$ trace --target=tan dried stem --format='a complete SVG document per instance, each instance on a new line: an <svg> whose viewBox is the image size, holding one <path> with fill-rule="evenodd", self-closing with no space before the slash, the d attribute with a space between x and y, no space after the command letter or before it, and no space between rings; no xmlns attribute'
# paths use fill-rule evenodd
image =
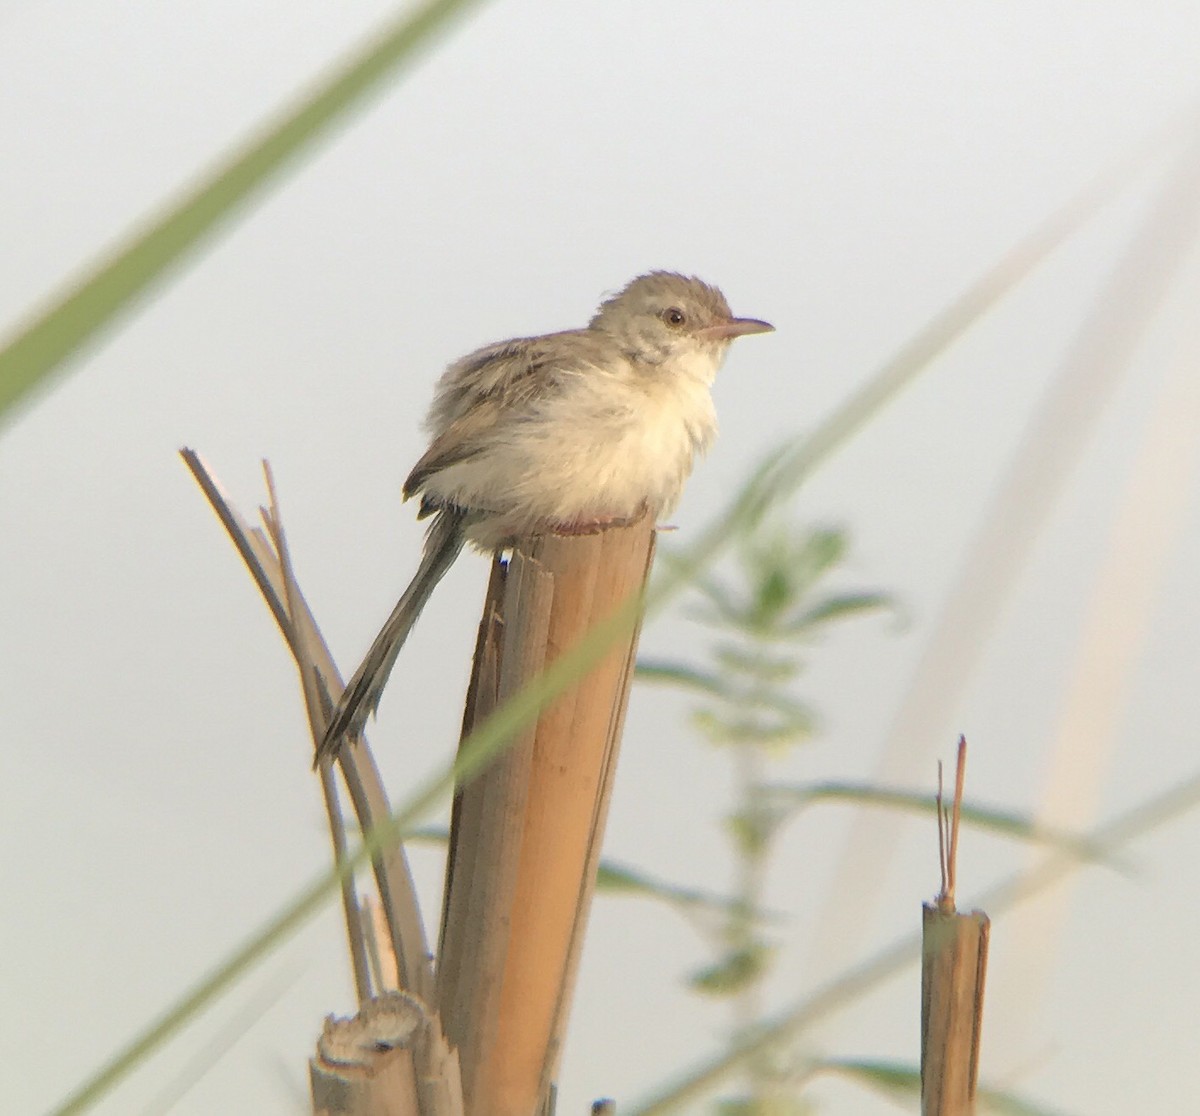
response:
<svg viewBox="0 0 1200 1116"><path fill-rule="evenodd" d="M279 561L288 626L286 636L289 646L297 649L297 662L312 662L312 655L303 632L293 622L298 591L282 524L277 492L269 462L264 459L262 465L270 505L260 508L260 514ZM367 936L353 874L348 872L342 878L340 888L354 983L359 1004L366 1003L372 992ZM345 825L332 768L327 764L320 769L320 783L329 826L335 862L345 864L348 850ZM316 732L324 717L315 671L301 668L300 672L301 686L311 731Z"/></svg>
<svg viewBox="0 0 1200 1116"><path fill-rule="evenodd" d="M321 739L330 697L336 698L344 687L341 677L287 560L277 503L264 515L270 533L252 525L239 513L204 461L194 450L184 448L181 455L240 554L284 636L298 667L314 739ZM434 969L404 848L397 844L380 850L373 860L374 875L390 933L390 948L394 951L402 990L426 1004L432 1001ZM361 831L367 833L390 818L390 807L374 760L364 741L355 741L343 749L339 763ZM331 833L336 825L333 817L341 814L335 810L331 817ZM335 847L345 839L334 836Z"/></svg>

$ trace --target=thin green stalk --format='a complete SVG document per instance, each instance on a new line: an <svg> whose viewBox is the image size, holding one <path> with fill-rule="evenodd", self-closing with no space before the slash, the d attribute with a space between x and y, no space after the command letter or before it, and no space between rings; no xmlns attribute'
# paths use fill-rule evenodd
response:
<svg viewBox="0 0 1200 1116"><path fill-rule="evenodd" d="M761 965L762 942L759 929L760 912L764 909L764 881L767 863L767 848L760 836L765 832L763 815L764 797L760 789L764 778L764 758L761 748L750 742L734 744L738 810L749 830L759 838L749 844L745 841L735 842L737 882L736 889L737 903L733 917L733 948L755 958L755 971L751 977L735 994L733 1004L735 1023L734 1042L747 1041L755 1032L762 1015L762 990L765 973ZM746 1068L749 1094L757 1102L761 1102L771 1087L770 1063L762 1057L748 1060Z"/></svg>

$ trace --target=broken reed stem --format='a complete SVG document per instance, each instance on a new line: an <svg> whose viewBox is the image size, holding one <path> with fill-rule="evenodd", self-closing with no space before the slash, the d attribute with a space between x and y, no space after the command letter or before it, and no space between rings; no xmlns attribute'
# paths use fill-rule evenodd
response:
<svg viewBox="0 0 1200 1116"><path fill-rule="evenodd" d="M961 808L964 791L966 750L965 737L960 736L957 748L955 790L952 806L949 847L947 858L947 887L945 899L953 907L956 893L957 873L957 857L961 818Z"/></svg>
<svg viewBox="0 0 1200 1116"><path fill-rule="evenodd" d="M637 634L634 630L595 667L546 708L497 760L455 794L438 973L438 1003L448 1039L459 1049L468 1116L524 1116L544 1110L560 1056L590 902L632 670ZM653 523L645 521L587 536L541 536L519 541L506 568L495 562L477 644L463 735L630 598L643 590L653 552Z"/></svg>
<svg viewBox="0 0 1200 1116"><path fill-rule="evenodd" d="M458 1062L424 1004L402 993L387 992L368 1001L353 1018L328 1018L309 1066L313 1116L464 1116Z"/></svg>
<svg viewBox="0 0 1200 1116"><path fill-rule="evenodd" d="M948 827L943 798L943 768L940 759L937 764L937 773L938 777L937 790L935 798L938 841L938 855L940 875L940 888L938 896L939 903L943 902L945 898L950 897L946 831Z"/></svg>
<svg viewBox="0 0 1200 1116"><path fill-rule="evenodd" d="M358 897L353 873L348 873L342 878L340 890L356 994L360 1006L371 998L373 985L370 953L378 951L378 944L373 938L363 918L363 906ZM320 782L328 820L335 864L343 864L347 857L348 848L345 825L337 795L336 783L331 767L325 764L320 772ZM381 967L378 961L374 967L377 972Z"/></svg>
<svg viewBox="0 0 1200 1116"><path fill-rule="evenodd" d="M342 892L360 1012L351 1020L329 1020L309 1067L314 1113L329 1116L463 1116L458 1058L445 1041L438 1018L430 1012L434 989L432 961L408 863L401 843L381 848L371 861L388 934L383 940L375 932L350 883ZM198 454L187 448L180 453L239 551L284 636L298 667L314 748L324 734L332 699L340 695L344 685L293 573L269 465L263 462L271 506L261 509L266 530L252 526L235 509ZM374 760L364 741L357 739L344 745L338 761L363 834L390 820L391 810ZM321 776L336 858L344 861L346 850L345 830L329 763L322 766ZM380 993L380 973L394 972L401 991ZM371 980L370 953L376 954L374 987Z"/></svg>
<svg viewBox="0 0 1200 1116"><path fill-rule="evenodd" d="M200 455L186 447L179 452L240 554L282 633L299 670L314 739L320 739L328 713L325 695L338 696L344 685L287 560L286 548L279 548L282 531L276 502L267 516L268 529L274 524L275 539L240 515ZM375 880L390 932L390 947L395 953L402 989L429 1004L433 994L432 962L416 898L416 892L403 848L398 844L380 851L373 861ZM391 816L390 806L372 755L363 741L352 741L341 751L340 766L361 831L368 832ZM335 826L336 807L330 814L331 826Z"/></svg>
<svg viewBox="0 0 1200 1116"><path fill-rule="evenodd" d="M328 1018L318 1042L316 1056L310 1061L310 1087L314 1116L423 1116L418 1097L418 1071L414 1055L425 1012L417 1002L399 993L391 993L364 1004L353 1018Z"/></svg>
<svg viewBox="0 0 1200 1116"><path fill-rule="evenodd" d="M969 1116L975 1109L983 1002L990 921L984 912L956 913L954 901L958 839L965 774L966 741L959 737L954 798L949 821L949 835L942 797L940 764L938 797L939 859L943 887L934 903L923 905L921 1056L921 1116Z"/></svg>
<svg viewBox="0 0 1200 1116"><path fill-rule="evenodd" d="M351 872L342 878L340 889L352 971L358 1003L363 1004L372 996L367 934L363 919L354 876ZM262 520L279 560L284 592L284 602L289 619L296 615L296 600L298 593L282 521L273 473L268 462L264 460L262 466L269 499L268 507L260 509ZM329 826L335 864L342 864L346 860L348 848L345 825L332 768L326 764L320 774L320 783ZM310 725L317 726L324 717L315 671L300 670L301 686ZM289 644L302 642L295 632L294 625Z"/></svg>

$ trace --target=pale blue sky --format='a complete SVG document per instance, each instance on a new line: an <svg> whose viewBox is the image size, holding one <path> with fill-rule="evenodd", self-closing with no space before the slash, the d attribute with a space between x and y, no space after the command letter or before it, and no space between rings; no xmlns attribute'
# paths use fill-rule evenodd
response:
<svg viewBox="0 0 1200 1116"><path fill-rule="evenodd" d="M440 367L481 342L582 324L602 294L652 266L695 272L723 286L736 312L772 320L778 333L736 346L716 388L723 433L676 516L681 544L696 536L770 444L813 425L932 314L1107 163L1195 100L1200 8L1190 2L824 3L492 2L209 246L0 434L0 727L9 764L0 791L3 1023L0 1092L23 1112L43 1111L310 878L328 852L291 663L248 578L174 453L195 445L247 511L261 500L258 458L272 459L300 578L339 660L352 667L412 570L421 534L398 486L423 447L418 425ZM381 2L134 3L28 0L0 5L0 333L199 173L393 9ZM907 625L858 621L815 650L802 694L822 710L824 734L780 769L789 777L867 778L953 574L1032 411L1168 163L1162 159L811 483L793 504L798 520L846 523L855 540L844 583L888 589L901 599ZM1194 1005L1197 999L1195 818L1137 847L1138 875L1087 874L1049 986L1027 988L1003 918L995 926L984 1072L1064 1111L1097 1114L1193 1109ZM1112 515L1196 305L1192 260L1115 394L944 736L968 732L975 794L1018 810L1034 806ZM587 948L559 1111L574 1114L599 1094L630 1100L718 1046L725 1015L681 990L681 976L705 957L698 937L670 913L626 900L600 900ZM277 1004L174 1112L290 1112L322 1014L353 1005L333 908L99 1111L137 1113L238 1006L275 978L291 981ZM634 692L607 851L684 884L724 886L725 762L688 738L683 703L651 690ZM1190 486L1148 612L1149 631L1101 778L1102 817L1126 808L1194 769L1198 533ZM440 588L385 699L373 740L393 793L450 755L486 567L465 560ZM813 939L851 814L829 806L788 830L771 901L796 912L770 1001L782 1006L821 980ZM822 1033L828 1053L917 1059L915 969ZM936 889L929 832L911 821L865 937L878 945L918 926L918 902ZM970 837L961 874L969 893L1023 861L1013 846ZM845 1085L820 1085L829 1113L894 1111ZM650 650L688 650L688 629L667 618L645 633ZM433 910L441 867L424 851L417 864Z"/></svg>

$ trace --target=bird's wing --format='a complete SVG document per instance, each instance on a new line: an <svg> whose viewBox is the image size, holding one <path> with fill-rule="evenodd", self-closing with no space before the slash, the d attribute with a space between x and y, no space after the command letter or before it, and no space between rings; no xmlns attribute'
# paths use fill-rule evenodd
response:
<svg viewBox="0 0 1200 1116"><path fill-rule="evenodd" d="M585 331L575 331L510 341L483 348L450 366L439 383L429 419L435 438L408 475L403 490L406 499L417 493L435 473L469 459L487 447L498 428L528 412L533 401L555 391L562 379L555 372L575 372L593 363L596 340Z"/></svg>
<svg viewBox="0 0 1200 1116"><path fill-rule="evenodd" d="M496 400L481 400L473 410L452 421L434 440L412 469L404 482L403 495L406 500L417 493L433 475L448 467L469 459L479 452L486 443L489 432L495 429L503 408Z"/></svg>

